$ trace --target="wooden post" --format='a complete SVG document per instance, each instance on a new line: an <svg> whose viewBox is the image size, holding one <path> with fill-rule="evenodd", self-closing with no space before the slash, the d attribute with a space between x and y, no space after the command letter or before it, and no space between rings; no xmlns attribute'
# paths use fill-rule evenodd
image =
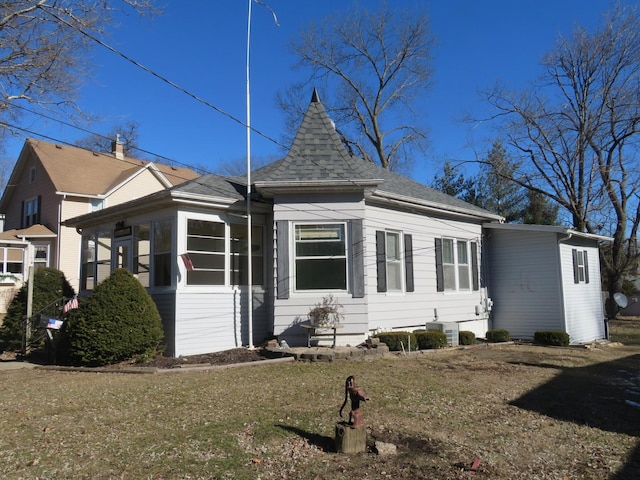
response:
<svg viewBox="0 0 640 480"><path fill-rule="evenodd" d="M335 434L335 439L336 451L339 453L345 453L349 454L354 453L361 453L366 451L366 427L364 426L354 428L347 423L343 422L336 423Z"/></svg>

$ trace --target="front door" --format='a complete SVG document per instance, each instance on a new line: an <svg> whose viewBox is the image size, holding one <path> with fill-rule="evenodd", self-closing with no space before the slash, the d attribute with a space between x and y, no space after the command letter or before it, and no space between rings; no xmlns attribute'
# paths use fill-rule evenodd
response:
<svg viewBox="0 0 640 480"><path fill-rule="evenodd" d="M132 272L132 239L119 239L115 241L114 250L114 265L116 269L121 268L125 268Z"/></svg>

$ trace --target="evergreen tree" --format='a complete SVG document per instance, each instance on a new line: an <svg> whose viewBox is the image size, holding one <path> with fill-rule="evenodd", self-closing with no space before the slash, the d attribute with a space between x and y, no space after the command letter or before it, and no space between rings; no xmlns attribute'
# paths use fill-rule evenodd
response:
<svg viewBox="0 0 640 480"><path fill-rule="evenodd" d="M32 313L37 315L42 309L47 309L46 313L51 315L56 303L61 310L63 297L67 299L72 297L76 294L62 271L51 268L39 268L34 273L34 279ZM28 290L28 283L25 283L20 289L9 305L6 315L0 328L0 350L19 350L22 346L23 328L26 317ZM60 316L62 311L57 312Z"/></svg>

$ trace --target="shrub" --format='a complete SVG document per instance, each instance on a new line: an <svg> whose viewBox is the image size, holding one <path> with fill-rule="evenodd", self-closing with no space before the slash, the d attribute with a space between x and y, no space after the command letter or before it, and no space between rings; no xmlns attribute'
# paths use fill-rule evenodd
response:
<svg viewBox="0 0 640 480"><path fill-rule="evenodd" d="M159 351L163 335L161 320L157 307L144 288L132 274L124 269L119 269L97 286L92 295L85 299L77 310L73 311L63 325L61 349L70 363L76 365L101 366L136 357L155 355Z"/></svg>
<svg viewBox="0 0 640 480"><path fill-rule="evenodd" d="M411 332L383 332L385 333L380 333L374 336L375 338L379 338L382 343L386 344L390 351L399 351L403 350L403 345L405 351L409 351L409 343L411 346L411 350L418 350L416 335Z"/></svg>
<svg viewBox="0 0 640 480"><path fill-rule="evenodd" d="M470 331L459 331L459 344L462 345L474 345L476 342L476 337L474 333Z"/></svg>
<svg viewBox="0 0 640 480"><path fill-rule="evenodd" d="M435 330L428 330L426 331L421 331L415 332L418 348L422 350L425 349L435 349L442 348L447 346L447 337L445 333L441 331Z"/></svg>
<svg viewBox="0 0 640 480"><path fill-rule="evenodd" d="M568 346L569 344L570 338L568 333L561 331L536 331L534 334L534 342L540 344L544 345L559 346Z"/></svg>
<svg viewBox="0 0 640 480"><path fill-rule="evenodd" d="M71 298L76 294L62 271L52 268L39 268L34 272L33 285L33 296L32 311L34 316L44 309L47 315L58 316L62 314L60 305L56 312L55 302L61 300L62 297ZM23 321L26 315L28 291L28 283L25 283L19 290L8 306L7 313L0 327L0 350L17 350L22 347Z"/></svg>
<svg viewBox="0 0 640 480"><path fill-rule="evenodd" d="M510 340L510 335L508 331L503 329L493 329L488 331L487 330L486 338L488 342L496 343L497 342L506 342Z"/></svg>

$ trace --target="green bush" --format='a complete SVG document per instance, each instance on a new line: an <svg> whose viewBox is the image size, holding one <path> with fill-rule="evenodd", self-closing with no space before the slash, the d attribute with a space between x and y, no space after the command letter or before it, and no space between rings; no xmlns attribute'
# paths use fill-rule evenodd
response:
<svg viewBox="0 0 640 480"><path fill-rule="evenodd" d="M125 269L119 269L97 286L92 295L85 299L77 310L73 311L63 325L62 332L61 350L69 363L76 365L100 366L114 363L131 358L154 355L159 352L163 335L161 319L155 303L135 277Z"/></svg>
<svg viewBox="0 0 640 480"><path fill-rule="evenodd" d="M427 349L434 349L443 348L447 346L447 337L445 333L441 331L435 330L427 330L425 331L421 331L415 332L418 348L422 350Z"/></svg>
<svg viewBox="0 0 640 480"><path fill-rule="evenodd" d="M374 336L375 338L379 338L382 343L386 344L390 351L402 351L404 346L404 351L409 351L409 343L412 351L418 350L416 335L411 332L399 332L388 332L380 333Z"/></svg>
<svg viewBox="0 0 640 480"><path fill-rule="evenodd" d="M476 342L476 337L474 333L470 331L459 331L459 345L474 345Z"/></svg>
<svg viewBox="0 0 640 480"><path fill-rule="evenodd" d="M34 272L33 285L33 295L32 312L34 316L44 309L43 313L49 316L62 316L61 297L70 298L76 294L62 271L51 268L39 268ZM19 290L8 306L7 313L0 328L0 350L18 350L22 348L23 322L26 316L28 289L28 283L25 283Z"/></svg>
<svg viewBox="0 0 640 480"><path fill-rule="evenodd" d="M568 333L561 331L536 331L534 334L534 342L540 344L544 345L559 346L568 346L569 344L570 338Z"/></svg>
<svg viewBox="0 0 640 480"><path fill-rule="evenodd" d="M486 336L487 341L493 343L502 342L506 342L510 340L510 335L508 331L503 329L494 329L487 331Z"/></svg>

